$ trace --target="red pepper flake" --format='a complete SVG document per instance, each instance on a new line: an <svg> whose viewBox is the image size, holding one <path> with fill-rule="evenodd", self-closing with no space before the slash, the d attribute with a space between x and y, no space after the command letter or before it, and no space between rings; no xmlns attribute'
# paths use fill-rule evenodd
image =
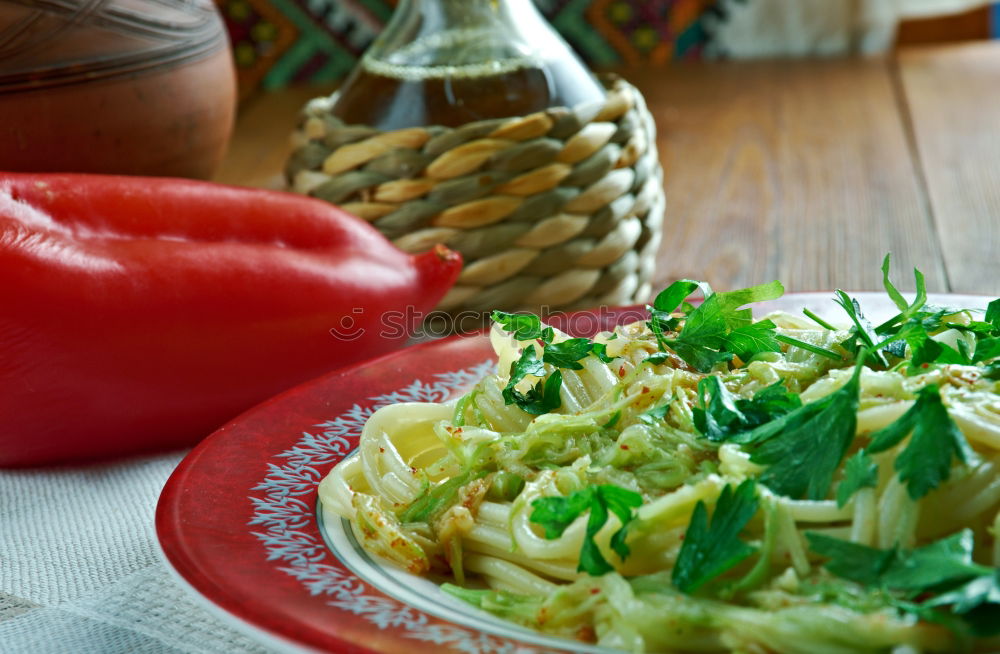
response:
<svg viewBox="0 0 1000 654"><path fill-rule="evenodd" d="M590 589L590 595L595 595L600 593L600 589L598 588L594 588Z"/></svg>
<svg viewBox="0 0 1000 654"><path fill-rule="evenodd" d="M620 444L620 449L625 450L629 450L629 448L627 444Z"/></svg>
<svg viewBox="0 0 1000 654"><path fill-rule="evenodd" d="M380 453L384 453L385 451L386 450L382 447L379 447L379 451Z"/></svg>
<svg viewBox="0 0 1000 654"><path fill-rule="evenodd" d="M625 365L621 365L618 372L619 377L624 377L626 373Z"/></svg>
<svg viewBox="0 0 1000 654"><path fill-rule="evenodd" d="M650 392L650 389L647 387L643 386L641 392L641 394L645 394Z"/></svg>
<svg viewBox="0 0 1000 654"><path fill-rule="evenodd" d="M921 364L921 368L925 369L929 368L929 363L924 362L926 363Z"/></svg>

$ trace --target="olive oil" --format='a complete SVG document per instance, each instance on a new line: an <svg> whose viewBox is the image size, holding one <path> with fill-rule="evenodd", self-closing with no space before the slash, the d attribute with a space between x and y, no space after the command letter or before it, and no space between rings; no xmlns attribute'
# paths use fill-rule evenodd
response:
<svg viewBox="0 0 1000 654"><path fill-rule="evenodd" d="M435 14L436 2L403 3L386 31L366 53L339 92L331 112L348 124L363 124L387 130L430 125L453 127L480 120L525 115L554 106L569 106L602 101L605 94L601 86L553 29L546 24L529 0L500 0L487 6L473 0L442 0ZM450 18L430 30L433 18Z"/></svg>

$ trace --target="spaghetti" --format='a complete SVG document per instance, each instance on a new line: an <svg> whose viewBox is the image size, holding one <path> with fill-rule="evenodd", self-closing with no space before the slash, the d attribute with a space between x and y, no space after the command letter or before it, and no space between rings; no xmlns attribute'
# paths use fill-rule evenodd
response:
<svg viewBox="0 0 1000 654"><path fill-rule="evenodd" d="M652 320L618 327L587 342L538 326L525 329L506 313L490 333L501 371L482 379L468 394L445 404L405 403L379 409L365 426L357 453L336 466L320 485L321 502L349 520L365 549L417 574L438 573L451 577L444 589L486 610L539 630L632 651L847 652L996 651L999 587L994 587L1000 555L1000 380L994 348L1000 335L1000 305L994 302L985 322L969 311L928 307L919 298L909 305L900 300L896 326L873 328L866 334L887 336L873 348L865 348L865 323L837 330L791 314L773 314L751 326L730 318L720 347L685 355L690 324L707 319L687 306L654 309ZM749 329L772 345L751 354L732 344Z"/></svg>

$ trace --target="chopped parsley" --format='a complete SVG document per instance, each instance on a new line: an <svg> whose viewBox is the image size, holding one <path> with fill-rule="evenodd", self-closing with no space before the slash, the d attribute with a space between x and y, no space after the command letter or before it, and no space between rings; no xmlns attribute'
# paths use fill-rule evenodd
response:
<svg viewBox="0 0 1000 654"><path fill-rule="evenodd" d="M761 474L760 481L776 493L794 498L806 497L812 501L826 498L835 473L854 439L860 388L860 377L864 355L863 351L852 376L844 386L823 398L795 409L733 439L750 445L752 462L767 465L767 469Z"/></svg>
<svg viewBox="0 0 1000 654"><path fill-rule="evenodd" d="M759 501L756 496L756 486L754 480L745 480L735 490L728 484L722 489L709 523L705 502L699 501L695 507L671 577L672 583L684 593L691 594L734 567L758 550L741 540L739 535L756 513Z"/></svg>
<svg viewBox="0 0 1000 654"><path fill-rule="evenodd" d="M705 284L689 280L680 280L661 292L649 308L651 318L648 324L662 351L671 350L692 367L701 372L708 372L717 364L731 361L736 355L745 360L760 352L781 350L774 333L774 324L767 321L754 324L750 308L740 308L751 303L776 299L783 294L784 288L778 281L733 291L715 293ZM700 305L687 311L683 325L676 337L669 336L680 327L680 319L672 315L690 293L700 287L705 293L705 299Z"/></svg>
<svg viewBox="0 0 1000 654"><path fill-rule="evenodd" d="M845 311L854 324L848 339L840 345L855 355L862 347L867 349L877 364L887 366L887 362L879 350L885 345L871 324L863 314L859 303L842 290L836 290L834 299Z"/></svg>
<svg viewBox="0 0 1000 654"><path fill-rule="evenodd" d="M812 532L806 534L811 550L830 559L824 566L835 575L868 586L878 586L889 589L919 593L931 590L950 583L961 583L985 574L992 574L993 569L972 562L973 539L972 530L966 529L957 533L919 548L908 550L897 548L882 550Z"/></svg>
<svg viewBox="0 0 1000 654"><path fill-rule="evenodd" d="M556 539L582 514L589 511L586 532L577 569L593 576L600 576L614 569L603 556L594 539L609 518L609 511L619 518L621 526L610 538L611 549L623 560L629 556L630 550L625 541L628 529L634 518L634 509L642 505L642 495L613 485L594 485L564 497L544 497L532 501L533 510L529 520L543 527L546 539Z"/></svg>
<svg viewBox="0 0 1000 654"><path fill-rule="evenodd" d="M527 413L534 415L541 415L549 412L561 406L560 391L562 380L561 373L557 370L545 378L545 368L543 362L539 360L534 347L530 345L525 347L519 359L511 364L510 377L507 385L501 393L506 405L515 404ZM520 391L515 387L529 375L541 377L537 383L525 392Z"/></svg>
<svg viewBox="0 0 1000 654"><path fill-rule="evenodd" d="M698 404L692 410L694 425L705 437L714 442L725 442L802 406L798 395L788 391L780 380L760 390L750 399L736 397L728 391L718 376L707 376L698 383Z"/></svg>
<svg viewBox="0 0 1000 654"><path fill-rule="evenodd" d="M953 456L965 463L975 457L964 436L949 416L936 385L931 384L918 391L915 403L897 420L872 434L868 451L875 453L890 449L912 433L910 441L906 447L895 459L895 468L899 474L900 480L907 484L908 493L913 500L919 499L948 479Z"/></svg>
<svg viewBox="0 0 1000 654"><path fill-rule="evenodd" d="M550 327L543 327L540 317L534 314L526 313L513 314L496 310L492 312L492 320L499 324L517 340L522 341L540 339L548 343L552 341L555 331Z"/></svg>
<svg viewBox="0 0 1000 654"><path fill-rule="evenodd" d="M953 628L959 626L977 636L1000 634L1000 570L974 563L972 559L974 545L972 530L967 529L919 548L908 550L896 547L886 550L878 549L812 532L806 534L811 550L829 559L824 566L833 574L870 588L880 588L897 593L896 606L923 619L940 622ZM950 607L949 613L943 615L937 610L943 607Z"/></svg>
<svg viewBox="0 0 1000 654"><path fill-rule="evenodd" d="M865 450L859 450L855 455L848 459L845 465L844 478L838 487L836 497L838 507L843 508L855 493L862 488L873 488L877 486L878 474L878 466L871 458Z"/></svg>
<svg viewBox="0 0 1000 654"><path fill-rule="evenodd" d="M533 343L524 347L520 356L511 366L508 383L502 393L506 405L515 404L530 415L542 415L561 407L560 391L562 383L562 373L556 370L545 379L545 363L558 368L580 370L584 366L578 361L592 354L606 364L613 359L607 355L605 344L595 343L585 338L572 338L559 342L554 342L555 334L553 327L543 326L540 317L531 313L515 314L495 310L491 317L518 341L539 341L542 346L541 360ZM542 378L524 393L515 387L529 375Z"/></svg>

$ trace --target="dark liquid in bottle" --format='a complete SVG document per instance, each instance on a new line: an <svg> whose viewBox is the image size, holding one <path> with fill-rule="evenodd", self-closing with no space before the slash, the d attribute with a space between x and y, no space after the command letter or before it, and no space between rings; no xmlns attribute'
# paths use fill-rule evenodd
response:
<svg viewBox="0 0 1000 654"><path fill-rule="evenodd" d="M574 61L541 63L526 60L504 64L448 67L448 75L442 75L442 67L424 69L408 66L379 66L359 65L344 84L331 112L348 124L364 124L388 130L425 125L458 126L478 120L525 115L554 106L570 106L603 100L604 91L589 73Z"/></svg>

